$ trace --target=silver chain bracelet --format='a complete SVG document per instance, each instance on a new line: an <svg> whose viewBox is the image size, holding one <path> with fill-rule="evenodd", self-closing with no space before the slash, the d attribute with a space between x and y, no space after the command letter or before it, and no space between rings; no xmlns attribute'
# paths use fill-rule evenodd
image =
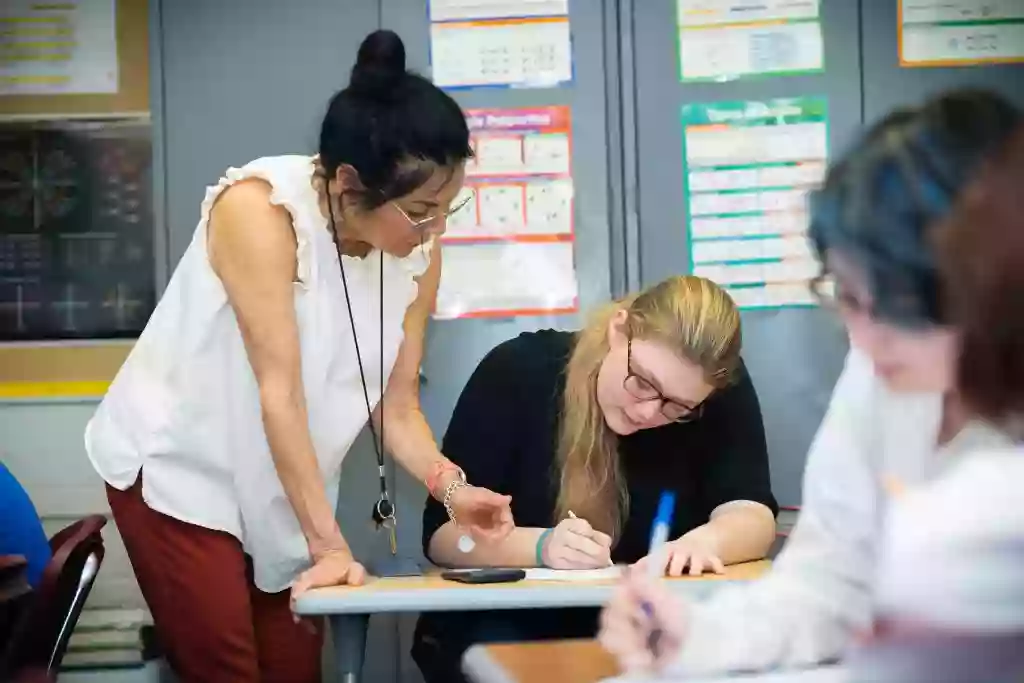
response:
<svg viewBox="0 0 1024 683"><path fill-rule="evenodd" d="M460 476L449 483L446 487L442 502L445 509L452 524L459 529L458 521L454 510L451 504L451 499L455 492L461 488L469 486L466 480L463 472L459 470ZM459 538L457 544L459 550L464 553L471 552L475 546L475 543L469 535L462 533Z"/></svg>
<svg viewBox="0 0 1024 683"><path fill-rule="evenodd" d="M446 488L442 503L451 521L454 525L458 526L458 523L455 512L451 505L451 499L454 493L460 488L469 486L464 479L455 479L448 484Z"/></svg>

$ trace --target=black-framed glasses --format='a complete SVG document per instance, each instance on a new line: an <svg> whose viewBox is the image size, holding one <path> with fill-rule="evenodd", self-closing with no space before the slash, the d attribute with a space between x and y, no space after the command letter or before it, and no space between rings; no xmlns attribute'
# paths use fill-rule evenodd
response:
<svg viewBox="0 0 1024 683"><path fill-rule="evenodd" d="M667 421L680 423L693 421L700 418L703 412L704 401L694 406L685 405L667 397L658 390L651 381L638 374L633 370L632 361L632 338L627 338L627 373L623 383L624 389L637 400L644 401L659 400L659 410Z"/></svg>
<svg viewBox="0 0 1024 683"><path fill-rule="evenodd" d="M420 228L433 222L438 220L442 220L446 222L454 215L465 207L472 199L472 195L468 195L454 207L442 214L437 214L428 216L421 219L414 219L394 201L389 203L415 228Z"/></svg>

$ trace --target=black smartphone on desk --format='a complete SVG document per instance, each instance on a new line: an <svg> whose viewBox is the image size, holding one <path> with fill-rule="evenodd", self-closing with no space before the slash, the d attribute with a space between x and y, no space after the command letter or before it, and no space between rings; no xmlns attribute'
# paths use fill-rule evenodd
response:
<svg viewBox="0 0 1024 683"><path fill-rule="evenodd" d="M481 569L447 570L442 572L441 577L446 580L470 584L483 584L516 582L525 579L527 573L522 569L480 568Z"/></svg>

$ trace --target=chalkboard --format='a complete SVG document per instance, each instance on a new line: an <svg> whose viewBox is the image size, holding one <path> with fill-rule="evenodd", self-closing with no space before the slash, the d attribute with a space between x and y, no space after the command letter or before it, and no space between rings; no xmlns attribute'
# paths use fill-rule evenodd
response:
<svg viewBox="0 0 1024 683"><path fill-rule="evenodd" d="M155 290L151 189L152 151L149 119L13 123L0 126L0 341L121 338L139 336L154 306Z"/></svg>

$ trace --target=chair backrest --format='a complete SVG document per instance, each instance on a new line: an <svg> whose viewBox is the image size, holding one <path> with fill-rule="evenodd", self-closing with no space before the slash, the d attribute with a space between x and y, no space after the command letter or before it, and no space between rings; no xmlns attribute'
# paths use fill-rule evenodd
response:
<svg viewBox="0 0 1024 683"><path fill-rule="evenodd" d="M27 566L27 561L25 557L20 555L1 555L0 560L0 643L6 643L10 637L25 611L32 598L32 589L25 574Z"/></svg>
<svg viewBox="0 0 1024 683"><path fill-rule="evenodd" d="M45 568L29 612L18 626L7 649L5 660L8 671L14 672L26 668L42 668L54 676L58 670L72 632L90 591L104 556L104 547L101 532L107 520L101 515L91 515L76 522L57 533L50 541L53 556Z"/></svg>

